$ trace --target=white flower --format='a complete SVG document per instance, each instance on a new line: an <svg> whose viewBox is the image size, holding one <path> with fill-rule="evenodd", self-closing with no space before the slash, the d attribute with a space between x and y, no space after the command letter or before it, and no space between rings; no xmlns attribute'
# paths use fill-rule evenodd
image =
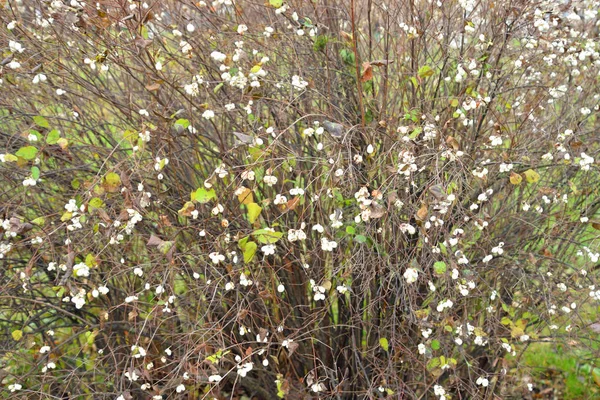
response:
<svg viewBox="0 0 600 400"><path fill-rule="evenodd" d="M195 31L195 26L191 23L190 23L186 26L186 30L191 33Z"/></svg>
<svg viewBox="0 0 600 400"><path fill-rule="evenodd" d="M283 293L285 290L285 286L283 284L279 284L277 288L277 290L279 293Z"/></svg>
<svg viewBox="0 0 600 400"><path fill-rule="evenodd" d="M264 175L263 182L265 183L269 186L272 186L276 184L278 180L277 177L270 175L266 175L265 177Z"/></svg>
<svg viewBox="0 0 600 400"><path fill-rule="evenodd" d="M211 110L207 110L203 112L202 117L205 119L209 120L214 118L215 116L215 115L214 111Z"/></svg>
<svg viewBox="0 0 600 400"><path fill-rule="evenodd" d="M322 383L316 383L312 385L311 386L311 390L316 393L321 392L327 389L326 388Z"/></svg>
<svg viewBox="0 0 600 400"><path fill-rule="evenodd" d="M439 397L444 397L445 399L445 394L446 394L445 390L442 386L438 385L435 385L434 388L434 394Z"/></svg>
<svg viewBox="0 0 600 400"><path fill-rule="evenodd" d="M235 284L232 282L228 282L225 286L225 290L227 291L232 290L235 288Z"/></svg>
<svg viewBox="0 0 600 400"><path fill-rule="evenodd" d="M250 372L253 368L253 364L252 362L248 362L237 366L237 371L238 375L242 377L246 377L248 372Z"/></svg>
<svg viewBox="0 0 600 400"><path fill-rule="evenodd" d="M319 224L315 224L314 226L313 224L312 230L315 231L320 232L318 233L323 233L324 231L324 230L323 226Z"/></svg>
<svg viewBox="0 0 600 400"><path fill-rule="evenodd" d="M51 347L46 345L44 346L42 346L39 351L42 354L49 352L51 349Z"/></svg>
<svg viewBox="0 0 600 400"><path fill-rule="evenodd" d="M7 28L8 30L12 30L16 27L17 21L13 20L7 24Z"/></svg>
<svg viewBox="0 0 600 400"><path fill-rule="evenodd" d="M338 246L337 242L333 241L330 241L326 238L322 238L321 241L321 246L323 251L331 252L332 251Z"/></svg>
<svg viewBox="0 0 600 400"><path fill-rule="evenodd" d="M73 267L73 273L77 276L88 277L90 272L90 268L84 263L79 263L74 266Z"/></svg>
<svg viewBox="0 0 600 400"><path fill-rule="evenodd" d="M308 86L308 82L305 81L298 76L296 75L295 74L292 78L292 86L297 90L303 90Z"/></svg>
<svg viewBox="0 0 600 400"><path fill-rule="evenodd" d="M176 391L177 393L181 393L185 391L186 390L185 385L181 384L176 387Z"/></svg>
<svg viewBox="0 0 600 400"><path fill-rule="evenodd" d="M21 67L21 65L18 61L13 59L10 63L7 64L7 67L13 69L17 69Z"/></svg>
<svg viewBox="0 0 600 400"><path fill-rule="evenodd" d="M556 88L550 88L549 91L550 96L551 96L554 98L559 98L565 95L567 91L567 87L566 85L562 85Z"/></svg>
<svg viewBox="0 0 600 400"><path fill-rule="evenodd" d="M340 294L344 294L348 291L348 287L345 285L340 285L336 287L336 289Z"/></svg>
<svg viewBox="0 0 600 400"><path fill-rule="evenodd" d="M15 41L11 40L9 42L9 48L11 52L16 53L16 52L21 53L25 50L21 44Z"/></svg>
<svg viewBox="0 0 600 400"><path fill-rule="evenodd" d="M263 34L265 37L270 37L273 32L274 32L274 28L268 26L266 27L265 28L265 32L264 30Z"/></svg>
<svg viewBox="0 0 600 400"><path fill-rule="evenodd" d="M275 253L276 248L274 244L269 244L264 246L262 246L261 249L265 256L276 254Z"/></svg>
<svg viewBox="0 0 600 400"><path fill-rule="evenodd" d="M237 29L237 33L241 35L248 31L248 27L246 25L242 24L240 24Z"/></svg>
<svg viewBox="0 0 600 400"><path fill-rule="evenodd" d="M140 115L148 117L149 115L148 111L145 109L140 109L139 112Z"/></svg>
<svg viewBox="0 0 600 400"><path fill-rule="evenodd" d="M191 52L192 48L191 44L190 44L186 41L181 41L180 44L181 50L183 54L187 54Z"/></svg>
<svg viewBox="0 0 600 400"><path fill-rule="evenodd" d="M33 84L37 84L41 82L45 82L47 79L46 75L42 74L36 74L33 79L32 82Z"/></svg>
<svg viewBox="0 0 600 400"><path fill-rule="evenodd" d="M131 381L136 381L139 379L139 375L134 371L132 372L125 372L124 375L126 377Z"/></svg>
<svg viewBox="0 0 600 400"><path fill-rule="evenodd" d="M438 304L437 309L438 312L442 312L443 310L447 308L451 308L453 306L453 302L451 300L447 299Z"/></svg>
<svg viewBox="0 0 600 400"><path fill-rule="evenodd" d="M494 146L499 146L503 144L503 140L501 136L490 135L489 139L491 143L491 146L496 147Z"/></svg>
<svg viewBox="0 0 600 400"><path fill-rule="evenodd" d="M217 383L221 381L222 379L223 378L219 375L210 375L208 379L210 383Z"/></svg>
<svg viewBox="0 0 600 400"><path fill-rule="evenodd" d="M225 256L217 252L213 252L209 254L209 256L214 264L219 264L219 262L221 262L225 260Z"/></svg>
<svg viewBox="0 0 600 400"><path fill-rule="evenodd" d="M282 194L277 194L273 202L276 205L280 205L285 204L287 203L287 199L286 196L280 195Z"/></svg>
<svg viewBox="0 0 600 400"><path fill-rule="evenodd" d="M210 56L216 61L219 62L223 62L226 58L227 56L224 54L217 51L213 51Z"/></svg>
<svg viewBox="0 0 600 400"><path fill-rule="evenodd" d="M137 345L132 345L131 348L132 356L135 358L140 358L145 357L147 353L146 353L145 349Z"/></svg>
<svg viewBox="0 0 600 400"><path fill-rule="evenodd" d="M481 385L483 387L487 387L489 384L489 380L486 378L480 377L476 380L476 384Z"/></svg>
<svg viewBox="0 0 600 400"><path fill-rule="evenodd" d="M416 282L418 278L418 272L416 269L412 268L408 268L403 275L407 283L410 284Z"/></svg>
<svg viewBox="0 0 600 400"><path fill-rule="evenodd" d="M58 88L57 90L56 88L56 94L60 96L66 93L66 91L62 89Z"/></svg>
<svg viewBox="0 0 600 400"><path fill-rule="evenodd" d="M11 393L12 392L18 391L22 389L22 385L17 383L15 383L7 386Z"/></svg>

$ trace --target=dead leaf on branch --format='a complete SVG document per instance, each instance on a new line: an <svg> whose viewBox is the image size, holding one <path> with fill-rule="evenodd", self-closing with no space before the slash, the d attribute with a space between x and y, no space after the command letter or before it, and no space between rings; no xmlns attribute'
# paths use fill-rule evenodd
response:
<svg viewBox="0 0 600 400"><path fill-rule="evenodd" d="M381 59L379 60L375 60L370 62L371 67L372 66L376 66L378 67L388 65L394 62L394 60L385 60Z"/></svg>
<svg viewBox="0 0 600 400"><path fill-rule="evenodd" d="M373 74L372 65L368 62L364 62L362 65L361 82L366 82L372 79L373 78Z"/></svg>

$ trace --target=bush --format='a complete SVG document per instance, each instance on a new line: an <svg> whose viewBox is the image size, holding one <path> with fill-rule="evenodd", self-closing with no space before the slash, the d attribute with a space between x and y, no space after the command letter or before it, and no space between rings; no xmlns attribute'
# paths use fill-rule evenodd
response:
<svg viewBox="0 0 600 400"><path fill-rule="evenodd" d="M85 399L209 398L304 399L428 398L451 399L507 397L527 390L514 368L528 344L537 340L564 343L587 336L588 313L597 309L599 198L599 16L593 2L459 1L339 2L218 0L214 2L162 1L39 2L24 0L2 3L0 91L1 174L0 211L2 220L0 304L3 378L7 396Z"/></svg>

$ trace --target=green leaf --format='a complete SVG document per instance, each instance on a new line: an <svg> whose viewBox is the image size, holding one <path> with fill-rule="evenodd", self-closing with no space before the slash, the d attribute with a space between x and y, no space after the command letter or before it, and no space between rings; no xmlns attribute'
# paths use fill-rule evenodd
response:
<svg viewBox="0 0 600 400"><path fill-rule="evenodd" d="M49 128L50 126L47 120L42 116L34 116L33 119L35 124L41 127L45 128Z"/></svg>
<svg viewBox="0 0 600 400"><path fill-rule="evenodd" d="M244 262L247 263L251 262L255 255L257 251L257 245L256 243L251 241L246 243L245 244L243 251Z"/></svg>
<svg viewBox="0 0 600 400"><path fill-rule="evenodd" d="M24 146L19 149L15 154L17 156L22 158L26 160L33 160L36 156L38 152L38 148L31 146Z"/></svg>
<svg viewBox="0 0 600 400"><path fill-rule="evenodd" d="M214 94L218 93L218 92L224 85L224 83L222 82L215 86L215 89L214 87L213 92Z"/></svg>
<svg viewBox="0 0 600 400"><path fill-rule="evenodd" d="M121 181L120 177L117 173L111 172L107 174L106 174L104 178L104 186L108 191L113 192L117 190L117 188L121 185Z"/></svg>
<svg viewBox="0 0 600 400"><path fill-rule="evenodd" d="M362 244L367 242L367 238L363 235L357 235L354 237L354 241L355 241Z"/></svg>
<svg viewBox="0 0 600 400"><path fill-rule="evenodd" d="M318 35L315 40L313 47L314 51L323 51L327 44L329 39L328 36L322 35Z"/></svg>
<svg viewBox="0 0 600 400"><path fill-rule="evenodd" d="M179 119L175 121L175 125L179 125L180 126L184 129L187 129L190 125L190 121L186 119Z"/></svg>
<svg viewBox="0 0 600 400"><path fill-rule="evenodd" d="M52 145L52 144L56 144L60 138L60 134L58 130L54 129L48 133L46 140L46 143Z"/></svg>
<svg viewBox="0 0 600 400"><path fill-rule="evenodd" d="M433 340L431 343L431 348L434 350L438 350L440 347L440 342L437 340Z"/></svg>
<svg viewBox="0 0 600 400"><path fill-rule="evenodd" d="M248 219L250 223L254 223L257 219L261 213L262 209L257 203L249 203L248 205L247 203L248 213Z"/></svg>
<svg viewBox="0 0 600 400"><path fill-rule="evenodd" d="M441 364L441 363L440 359L436 357L437 358L433 358L428 362L427 367L427 369L431 371L432 370L440 366Z"/></svg>
<svg viewBox="0 0 600 400"><path fill-rule="evenodd" d="M103 207L104 203L103 202L100 198L96 197L95 197L91 199L88 204L88 208L91 212L91 210Z"/></svg>
<svg viewBox="0 0 600 400"><path fill-rule="evenodd" d="M157 246L160 252L164 255L165 255L170 251L174 244L174 242L172 241L165 241Z"/></svg>
<svg viewBox="0 0 600 400"><path fill-rule="evenodd" d="M40 171L38 167L37 166L33 166L31 169L31 172L33 179L38 180L40 176Z"/></svg>
<svg viewBox="0 0 600 400"><path fill-rule="evenodd" d="M219 349L216 353L210 356L206 357L206 361L207 360L214 364L217 364L221 358L222 358L229 353L230 353L230 350L223 351L222 349Z"/></svg>
<svg viewBox="0 0 600 400"><path fill-rule="evenodd" d="M250 237L248 236L246 236L238 241L238 245L241 250L243 251L245 247L248 242Z"/></svg>
<svg viewBox="0 0 600 400"><path fill-rule="evenodd" d="M423 79L424 78L426 78L432 76L434 73L433 69L427 65L425 65L418 69L418 76Z"/></svg>
<svg viewBox="0 0 600 400"><path fill-rule="evenodd" d="M45 217L39 217L32 220L31 223L37 226L41 226L45 225L46 219L45 221Z"/></svg>
<svg viewBox="0 0 600 400"><path fill-rule="evenodd" d="M380 338L379 341L379 343L382 349L387 352L389 351L389 343L387 338Z"/></svg>
<svg viewBox="0 0 600 400"><path fill-rule="evenodd" d="M343 62L349 65L354 65L355 63L355 56L353 52L350 50L344 48L340 50L340 57L342 58Z"/></svg>
<svg viewBox="0 0 600 400"><path fill-rule="evenodd" d="M275 8L279 8L282 7L283 3L283 0L269 0L269 4L273 7Z"/></svg>
<svg viewBox="0 0 600 400"><path fill-rule="evenodd" d="M174 285L174 291L176 295L182 295L186 293L187 291L187 285L185 280L183 276L179 275L178 274L175 278Z"/></svg>
<svg viewBox="0 0 600 400"><path fill-rule="evenodd" d="M267 229L260 229L253 232L252 235L255 236L258 241L263 244L273 244L277 242L282 236L283 238L283 233L281 232L272 231Z"/></svg>
<svg viewBox="0 0 600 400"><path fill-rule="evenodd" d="M191 196L191 200L202 204L207 203L212 199L216 198L216 194L214 190L215 189L206 190L208 189L203 188L199 188L194 192L192 192Z"/></svg>
<svg viewBox="0 0 600 400"><path fill-rule="evenodd" d="M439 275L443 274L447 271L447 267L446 263L442 261L439 261L434 263L434 269L435 273Z"/></svg>

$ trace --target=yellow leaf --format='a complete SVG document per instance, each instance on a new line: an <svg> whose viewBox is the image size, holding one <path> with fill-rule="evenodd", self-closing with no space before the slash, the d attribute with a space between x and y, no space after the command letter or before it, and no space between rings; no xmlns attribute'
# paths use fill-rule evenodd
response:
<svg viewBox="0 0 600 400"><path fill-rule="evenodd" d="M248 212L248 218L250 223L254 223L260 214L262 210L262 208L256 203L252 202L252 203L247 204Z"/></svg>
<svg viewBox="0 0 600 400"><path fill-rule="evenodd" d="M57 140L57 143L63 150L67 148L69 143L68 144L68 140L65 138L61 138Z"/></svg>
<svg viewBox="0 0 600 400"><path fill-rule="evenodd" d="M17 341L21 340L22 336L23 336L23 332L20 330L14 330L16 331L12 331L11 335L14 340Z"/></svg>
<svg viewBox="0 0 600 400"><path fill-rule="evenodd" d="M103 185L106 190L110 192L116 192L121 184L121 180L119 175L116 173L112 172L107 174L106 174L104 178Z"/></svg>
<svg viewBox="0 0 600 400"><path fill-rule="evenodd" d="M196 210L195 209L195 205L193 202L189 201L184 204L184 205L178 212L179 215L188 217L192 215L192 211Z"/></svg>
<svg viewBox="0 0 600 400"><path fill-rule="evenodd" d="M523 173L528 183L535 183L539 181L540 177L540 175L535 171L531 169L530 169L524 172Z"/></svg>
<svg viewBox="0 0 600 400"><path fill-rule="evenodd" d="M514 172L511 172L510 177L510 183L514 185L518 185L521 184L522 180L522 177L518 174Z"/></svg>
<svg viewBox="0 0 600 400"><path fill-rule="evenodd" d="M244 187L239 190L238 199L241 204L245 204L247 205L254 202L252 191L249 189Z"/></svg>
<svg viewBox="0 0 600 400"><path fill-rule="evenodd" d="M65 212L61 217L61 222L64 222L72 218L73 214L70 212Z"/></svg>

